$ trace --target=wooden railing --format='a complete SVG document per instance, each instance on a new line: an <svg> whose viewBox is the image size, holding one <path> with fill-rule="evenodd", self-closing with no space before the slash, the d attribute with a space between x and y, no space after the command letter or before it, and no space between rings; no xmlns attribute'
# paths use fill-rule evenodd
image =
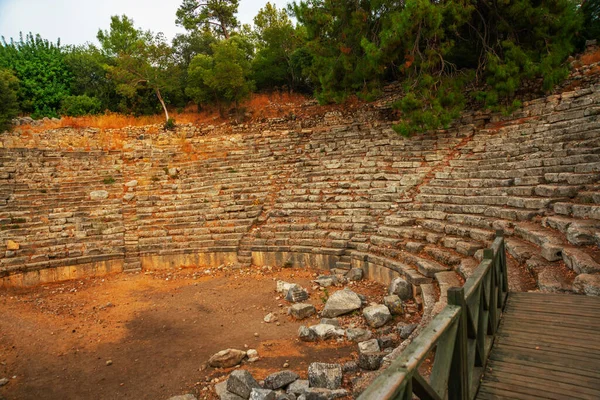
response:
<svg viewBox="0 0 600 400"><path fill-rule="evenodd" d="M412 400L413 394L424 400L460 399L469 400L475 397L508 294L506 260L503 233L498 231L492 246L484 251L484 259L467 280L462 288L449 288L448 293L448 304L421 332L401 354L360 396L358 400L384 400L391 399ZM424 374L429 375L428 379L424 378L420 369L426 370Z"/></svg>

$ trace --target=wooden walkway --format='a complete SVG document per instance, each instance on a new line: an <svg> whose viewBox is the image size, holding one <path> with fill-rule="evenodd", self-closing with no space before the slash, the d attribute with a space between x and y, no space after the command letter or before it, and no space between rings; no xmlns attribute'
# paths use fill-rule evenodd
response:
<svg viewBox="0 0 600 400"><path fill-rule="evenodd" d="M511 292L509 296L487 365L484 377L477 396L478 399L600 399L600 298L596 297L540 293L517 293Z"/></svg>

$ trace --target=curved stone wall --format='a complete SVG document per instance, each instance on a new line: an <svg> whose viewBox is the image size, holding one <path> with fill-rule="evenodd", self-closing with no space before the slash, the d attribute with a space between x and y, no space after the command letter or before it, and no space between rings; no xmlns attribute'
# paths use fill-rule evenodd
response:
<svg viewBox="0 0 600 400"><path fill-rule="evenodd" d="M436 284L443 288L461 283L474 267L499 228L507 234L507 246L516 263L526 265L543 289L559 291L574 289L592 294L598 290L600 267L600 86L592 86L529 102L511 118L479 113L465 115L456 128L407 139L392 132L390 123L368 121L364 118L338 120L325 118L320 128L263 130L258 126L240 128L240 132L214 135L187 126L174 133L150 134L154 127L119 131L124 144L119 150L59 151L59 139L47 138L36 145L47 149L0 148L0 228L6 250L0 257L0 282L7 286L23 286L115 271L229 263L306 266L328 269L362 267L369 277L386 282L399 275L407 279L416 289L434 293ZM68 135L95 136L87 130Z"/></svg>

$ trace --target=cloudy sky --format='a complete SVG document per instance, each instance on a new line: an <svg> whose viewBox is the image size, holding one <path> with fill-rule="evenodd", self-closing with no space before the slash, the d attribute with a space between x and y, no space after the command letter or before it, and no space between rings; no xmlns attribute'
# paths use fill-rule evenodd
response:
<svg viewBox="0 0 600 400"><path fill-rule="evenodd" d="M96 43L96 36L98 29L108 29L110 22L110 16L125 14L134 20L136 26L146 30L164 33L168 38L172 38L175 34L184 30L175 25L175 13L182 0L0 0L0 36L4 36L7 40L11 37L18 38L19 32L28 32L39 33L45 38L55 42L59 37L62 44L82 44L86 42ZM258 10L264 6L268 0L239 0L238 19L243 23L251 23ZM281 8L292 0L269 0Z"/></svg>

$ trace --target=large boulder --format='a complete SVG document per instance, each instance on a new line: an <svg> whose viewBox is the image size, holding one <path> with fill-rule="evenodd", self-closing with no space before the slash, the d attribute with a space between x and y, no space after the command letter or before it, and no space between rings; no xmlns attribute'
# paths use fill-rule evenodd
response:
<svg viewBox="0 0 600 400"><path fill-rule="evenodd" d="M313 331L320 340L326 340L332 338L342 337L345 335L345 331L342 329L333 325L325 324L318 324L308 328Z"/></svg>
<svg viewBox="0 0 600 400"><path fill-rule="evenodd" d="M398 277L391 281L388 291L390 295L394 294L400 297L401 300L407 300L411 299L413 294L412 291L412 285L403 278Z"/></svg>
<svg viewBox="0 0 600 400"><path fill-rule="evenodd" d="M346 335L349 340L356 342L360 342L368 340L372 337L372 335L371 331L365 329L359 328L350 328L346 329Z"/></svg>
<svg viewBox="0 0 600 400"><path fill-rule="evenodd" d="M210 358L208 362L211 367L218 368L228 368L240 364L246 355L246 352L244 351L233 349L227 349L219 352L215 354Z"/></svg>
<svg viewBox="0 0 600 400"><path fill-rule="evenodd" d="M380 327L384 325L392 318L391 314L389 310L385 305L379 304L367 307L363 310L363 315L370 327L376 328Z"/></svg>
<svg viewBox="0 0 600 400"><path fill-rule="evenodd" d="M360 297L354 292L348 289L344 289L336 292L329 297L322 312L322 316L332 318L341 315L349 313L360 308L362 304Z"/></svg>
<svg viewBox="0 0 600 400"><path fill-rule="evenodd" d="M250 395L250 400L276 400L277 398L277 394L275 391L267 389L257 388L253 388Z"/></svg>
<svg viewBox="0 0 600 400"><path fill-rule="evenodd" d="M401 315L404 313L402 300L401 300L399 296L394 294L395 295L391 295L384 297L384 303L385 305L393 315Z"/></svg>
<svg viewBox="0 0 600 400"><path fill-rule="evenodd" d="M315 331L303 325L299 328L298 332L298 336L301 341L309 342L313 342L317 341L318 337Z"/></svg>
<svg viewBox="0 0 600 400"><path fill-rule="evenodd" d="M575 278L573 284L573 288L575 292L584 294L592 296L600 296L600 274L581 274Z"/></svg>
<svg viewBox="0 0 600 400"><path fill-rule="evenodd" d="M341 387L343 374L341 365L315 362L310 364L308 370L308 378L310 387L324 388L333 390Z"/></svg>

